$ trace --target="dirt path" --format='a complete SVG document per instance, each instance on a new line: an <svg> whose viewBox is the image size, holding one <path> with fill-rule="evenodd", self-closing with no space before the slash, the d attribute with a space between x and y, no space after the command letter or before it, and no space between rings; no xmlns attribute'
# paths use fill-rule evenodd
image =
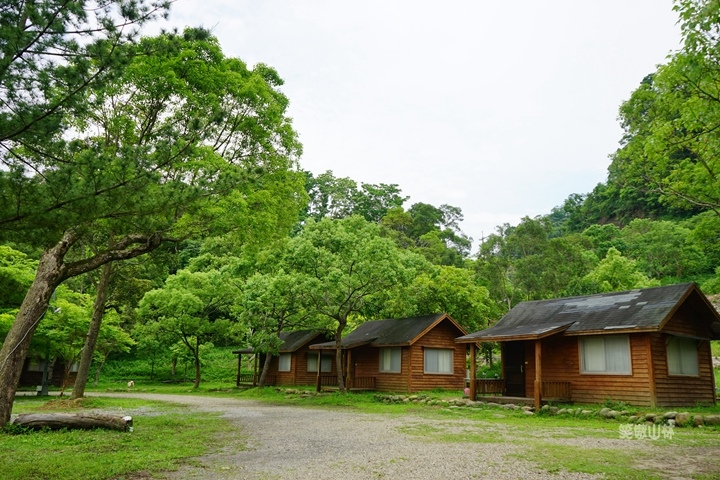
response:
<svg viewBox="0 0 720 480"><path fill-rule="evenodd" d="M562 471L549 473L519 456L528 444L561 444L577 447L577 454L582 455L582 448L637 450L639 456L650 459L661 454L652 446L638 441L602 438L574 435L566 428L564 432L545 431L537 427L511 427L503 424L450 418L439 420L411 414L395 415L366 414L344 410L321 409L270 405L254 401L222 398L133 393L129 394L107 394L181 403L201 411L219 412L237 428L211 454L190 461L177 471L164 474L166 479L347 479L468 479L479 478L504 479L594 479L602 476L566 472ZM682 473L667 478L685 478Z"/></svg>

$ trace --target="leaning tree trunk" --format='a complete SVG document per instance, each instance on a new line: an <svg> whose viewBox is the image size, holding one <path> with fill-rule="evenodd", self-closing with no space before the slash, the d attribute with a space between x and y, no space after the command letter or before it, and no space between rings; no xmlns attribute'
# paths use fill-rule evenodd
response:
<svg viewBox="0 0 720 480"><path fill-rule="evenodd" d="M76 262L64 263L65 256L79 237L79 233L69 229L56 244L42 253L35 278L21 306L0 350L0 427L4 426L9 420L24 361L31 341L39 322L47 310L52 293L65 279L86 273L100 267L109 262L133 258L153 250L160 246L165 238L159 232L148 236L133 234L125 236L109 250Z"/></svg>
<svg viewBox="0 0 720 480"><path fill-rule="evenodd" d="M38 325L48 308L52 294L64 278L63 265L62 260L69 246L66 242L62 241L54 247L43 252L41 256L36 275L32 284L21 306L0 350L0 428L9 421L16 390L20 379L24 362L34 333Z"/></svg>
<svg viewBox="0 0 720 480"><path fill-rule="evenodd" d="M71 399L83 398L89 375L90 369L97 342L105 308L112 270L112 263L106 263L102 268L100 277L97 288L97 292L93 307L92 317L84 346L82 351L76 378L71 396Z"/></svg>
<svg viewBox="0 0 720 480"><path fill-rule="evenodd" d="M265 360L263 364L263 368L258 382L258 387L264 387L269 372L272 359L273 355L266 353Z"/></svg>

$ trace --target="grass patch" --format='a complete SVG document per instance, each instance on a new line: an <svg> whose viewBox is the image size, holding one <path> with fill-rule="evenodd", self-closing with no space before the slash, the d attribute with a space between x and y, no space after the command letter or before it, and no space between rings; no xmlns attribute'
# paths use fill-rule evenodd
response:
<svg viewBox="0 0 720 480"><path fill-rule="evenodd" d="M176 469L183 459L198 456L208 452L206 445L215 445L219 435L229 435L229 424L217 415L205 413L191 413L184 407L134 399L96 398L84 400L81 406L71 406L64 400L46 403L38 401L36 397L19 397L14 407L14 413L26 413L39 410L64 411L85 408L101 409L105 411L143 409L149 414L134 415L134 432L130 433L105 430L69 430L32 432L11 434L12 428L0 432L0 463L3 467L2 478L8 480L59 478L68 479L120 479L137 472L150 473Z"/></svg>
<svg viewBox="0 0 720 480"><path fill-rule="evenodd" d="M652 471L638 470L635 464L636 453L615 449L593 448L580 448L573 446L546 443L538 444L524 443L522 454L512 454L511 456L538 464L541 468L551 473L559 473L565 471L592 474L603 474L608 479L653 480L663 478Z"/></svg>
<svg viewBox="0 0 720 480"><path fill-rule="evenodd" d="M405 434L417 437L426 442L459 443L500 443L504 442L504 438L499 432L488 430L480 431L470 428L458 428L453 425L444 425L436 423L432 425L419 423L418 424L401 427L397 430Z"/></svg>

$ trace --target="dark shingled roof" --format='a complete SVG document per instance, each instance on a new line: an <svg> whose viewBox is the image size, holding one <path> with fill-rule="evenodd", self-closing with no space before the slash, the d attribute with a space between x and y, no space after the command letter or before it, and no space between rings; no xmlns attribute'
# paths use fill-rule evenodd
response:
<svg viewBox="0 0 720 480"><path fill-rule="evenodd" d="M293 352L314 340L319 336L323 334L323 332L315 330L300 330L302 331L281 332L279 337L283 342L278 350L283 353Z"/></svg>
<svg viewBox="0 0 720 480"><path fill-rule="evenodd" d="M424 333L444 319L448 319L462 334L466 332L446 313L431 315L398 319L388 319L369 321L361 324L353 331L343 338L341 344L342 348L351 348L362 345L369 344L380 347L385 346L403 346L410 345ZM335 341L312 345L310 349L328 349L335 348Z"/></svg>
<svg viewBox="0 0 720 480"><path fill-rule="evenodd" d="M324 332L316 330L301 330L299 331L284 331L279 334L279 338L283 341L279 348L279 353L290 353L299 349L310 342L314 341L319 336L323 335ZM236 350L231 353L235 354L248 354L254 352L254 348L250 347L248 348Z"/></svg>
<svg viewBox="0 0 720 480"><path fill-rule="evenodd" d="M650 331L659 330L678 308L686 301L691 302L700 317L704 318L711 326L716 337L720 334L720 317L694 283L686 283L666 286L585 296L525 302L518 304L494 326L488 329L458 338L457 342L519 340L543 337L562 332L569 335L603 331L607 332Z"/></svg>

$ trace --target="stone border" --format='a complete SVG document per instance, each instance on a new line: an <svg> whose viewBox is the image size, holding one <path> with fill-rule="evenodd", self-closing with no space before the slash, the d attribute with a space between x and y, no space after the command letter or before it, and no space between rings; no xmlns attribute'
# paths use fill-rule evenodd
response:
<svg viewBox="0 0 720 480"><path fill-rule="evenodd" d="M705 425L720 425L720 415L703 415L686 412L669 411L662 413L631 414L628 410L617 411L606 407L595 410L583 408L560 408L555 406L545 405L540 409L540 415L550 415L590 417L595 416L607 419L619 420L625 423L641 424L665 424L680 427L701 427ZM528 416L535 415L534 406L519 406L511 403L503 404L493 402L475 401L465 398L461 399L441 400L425 395L409 395L375 394L375 400L388 404L419 404L449 408L476 408L491 407L509 410L520 410Z"/></svg>

